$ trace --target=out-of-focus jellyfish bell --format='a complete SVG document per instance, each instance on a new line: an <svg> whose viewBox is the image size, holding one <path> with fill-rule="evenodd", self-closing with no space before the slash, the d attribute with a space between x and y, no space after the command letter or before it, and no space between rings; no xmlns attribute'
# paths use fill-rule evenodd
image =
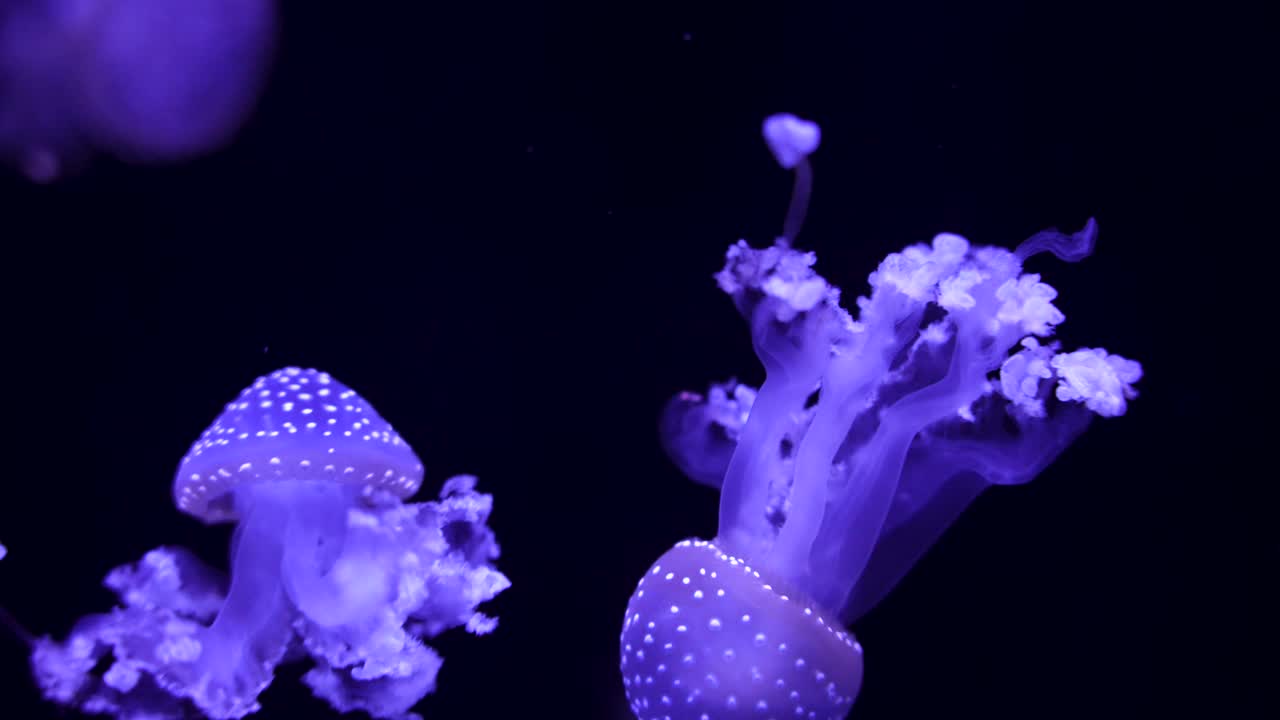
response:
<svg viewBox="0 0 1280 720"><path fill-rule="evenodd" d="M676 544L645 573L628 605L620 640L622 673L631 708L639 718L844 717L862 681L862 647L842 628L878 603L975 497L992 484L1017 484L1031 480L1085 429L1092 415L1122 416L1143 372L1140 364L1096 348L1061 353L1057 341L1043 342L1066 317L1053 303L1058 292L1035 274L1022 273L1022 260L1042 251L1072 262L1088 257L1096 241L1096 222L1073 234L1038 232L1014 251L972 245L960 236L946 233L888 256L871 276L872 294L857 299L858 320L840 305L840 292L814 271L816 256L792 248L809 193L809 153L817 146L817 128L791 116L774 116L764 123L765 138L780 163L796 172L796 188L782 236L770 247L756 250L742 240L730 247L717 281L749 324L754 348L767 374L758 390L732 382L713 386L708 394L681 393L664 408L660 431L667 454L692 480L721 489L718 537L711 541L687 540Z"/></svg>
<svg viewBox="0 0 1280 720"><path fill-rule="evenodd" d="M16 0L0 6L0 150L36 181L51 181L98 149L135 162L176 162L222 147L243 124L264 84L275 42L276 0L187 0L179 3L154 0Z"/></svg>
<svg viewBox="0 0 1280 720"><path fill-rule="evenodd" d="M185 0L181 4L159 0L112 0L100 9L87 44L81 83L86 123L100 144L132 159L164 161L183 158L221 146L240 127L260 93L274 42L275 0Z"/></svg>
<svg viewBox="0 0 1280 720"><path fill-rule="evenodd" d="M464 475L446 482L439 502L403 505L422 483L422 465L407 443L357 394L322 371L286 368L258 379L213 422L181 461L172 489L178 507L208 523L236 521L229 584L189 554L161 548L135 567L118 569L107 580L126 606L81 623L66 643L41 642L32 657L37 677L51 700L126 716L125 709L158 712L151 698L159 691L164 703L187 701L211 718L237 718L257 710L257 695L268 685L278 662L310 655L316 666L303 677L316 693L341 711L363 710L379 718L410 718L409 708L432 689L442 660L420 640L461 624L479 635L497 624L474 609L510 584L490 563L499 550L486 524L492 499L474 492L475 479ZM98 682L88 672L109 651L115 662ZM147 678L144 695L131 694L139 677Z"/></svg>

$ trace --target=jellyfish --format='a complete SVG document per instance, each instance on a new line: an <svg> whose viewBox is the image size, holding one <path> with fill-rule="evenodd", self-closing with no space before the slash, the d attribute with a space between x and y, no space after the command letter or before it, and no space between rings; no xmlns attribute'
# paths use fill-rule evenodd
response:
<svg viewBox="0 0 1280 720"><path fill-rule="evenodd" d="M275 0L191 0L181 3L150 0L13 0L0 7L0 150L35 181L52 181L83 162L95 148L138 163L181 161L221 147L242 126L261 92L273 53L276 21Z"/></svg>
<svg viewBox="0 0 1280 720"><path fill-rule="evenodd" d="M846 627L882 600L964 509L988 486L1027 483L1083 432L1093 416L1122 416L1142 374L1141 364L1096 347L1064 352L1052 335L1065 316L1054 303L1058 292L1036 274L1023 272L1023 260L1042 251L1073 263L1091 254L1098 230L1092 219L1076 234L1047 229L1010 250L974 244L950 232L889 255L870 276L871 293L855 300L856 317L842 306L840 292L815 271L816 255L795 248L813 179L808 158L821 139L816 124L783 114L764 123L764 137L779 164L795 172L793 197L781 237L762 249L740 241L730 247L716 281L746 321L765 377L758 389L732 380L712 385L707 393L682 392L664 406L659 427L663 446L675 465L697 482L720 489L718 532L714 538L677 541L644 573L627 605L620 641L620 669L629 705L637 718L841 718L848 714L863 681L863 648Z"/></svg>
<svg viewBox="0 0 1280 720"><path fill-rule="evenodd" d="M500 549L487 523L493 498L475 492L476 478L461 475L446 481L436 502L404 503L423 483L423 466L409 445L363 398L325 372L289 367L262 377L241 392L182 457L172 487L177 508L206 523L235 522L229 576L208 566L186 549L165 546L151 551L136 563L112 570L105 583L121 600L114 610L82 619L63 642L41 637L32 642L32 668L45 697L57 703L121 718L242 717L259 709L258 698L280 663L311 661L303 681L338 711L362 710L377 718L414 719L411 707L433 689L442 660L423 640L460 626L477 635L493 631L498 620L476 610L511 584L492 564Z"/></svg>

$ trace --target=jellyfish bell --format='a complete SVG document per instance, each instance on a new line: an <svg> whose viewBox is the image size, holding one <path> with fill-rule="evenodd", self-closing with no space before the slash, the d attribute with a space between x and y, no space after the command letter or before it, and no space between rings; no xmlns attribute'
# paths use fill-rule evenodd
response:
<svg viewBox="0 0 1280 720"><path fill-rule="evenodd" d="M16 0L0 4L0 154L35 182L49 182L80 170L96 152L105 152L132 163L179 162L221 148L244 125L262 93L275 52L277 20L276 0Z"/></svg>
<svg viewBox="0 0 1280 720"><path fill-rule="evenodd" d="M87 143L77 121L74 77L69 71L76 42L73 28L76 18L74 3L43 0L18 0L0 4L0 154L33 182L51 182L84 160Z"/></svg>
<svg viewBox="0 0 1280 720"><path fill-rule="evenodd" d="M811 717L843 717L857 695L863 674L862 648L837 621L795 587L726 552L714 542L687 540L677 543L645 573L630 600L622 632L620 663L628 700L637 717L665 716L680 720L704 718Z"/></svg>
<svg viewBox="0 0 1280 720"><path fill-rule="evenodd" d="M98 144L127 159L146 162L179 160L220 147L241 127L261 92L275 45L276 8L274 0L188 0L178 3L161 0L111 0L99 3L88 21L79 52L77 73L84 124Z"/></svg>
<svg viewBox="0 0 1280 720"><path fill-rule="evenodd" d="M177 507L209 524L238 518L237 491L295 483L304 491L337 488L366 495L382 490L402 499L412 496L422 486L423 466L407 442L361 396L323 371L288 367L259 378L227 406L182 458L172 486Z"/></svg>

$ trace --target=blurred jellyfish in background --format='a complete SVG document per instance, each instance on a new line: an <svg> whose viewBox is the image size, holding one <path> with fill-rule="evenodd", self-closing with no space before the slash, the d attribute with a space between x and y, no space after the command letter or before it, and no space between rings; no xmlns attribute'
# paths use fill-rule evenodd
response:
<svg viewBox="0 0 1280 720"><path fill-rule="evenodd" d="M630 600L621 635L621 674L631 708L638 718L842 718L860 691L863 669L862 648L844 628L880 601L975 497L990 485L1027 483L1083 432L1093 415L1122 416L1143 370L1138 363L1096 348L1064 352L1050 337L1065 315L1054 305L1055 289L1021 267L1027 257L1045 251L1072 263L1091 254L1098 230L1092 220L1075 235L1045 230L1010 251L945 234L888 256L870 276L871 294L856 299L857 319L840 305L840 293L814 271L815 255L793 248L808 200L812 174L807 158L821 140L817 126L786 114L765 121L764 136L779 163L795 171L795 190L782 237L763 249L736 242L716 279L744 317L767 376L758 390L732 381L712 386L706 394L682 392L665 406L660 428L664 447L677 466L697 482L721 488L719 531L715 539L680 541L645 573Z"/></svg>
<svg viewBox="0 0 1280 720"><path fill-rule="evenodd" d="M275 44L276 8L273 0L8 0L0 5L0 153L34 181L52 181L85 161L92 151L103 151L130 162L153 163L177 162L220 148L241 127L261 94Z"/></svg>
<svg viewBox="0 0 1280 720"><path fill-rule="evenodd" d="M180 463L172 489L179 508L207 523L235 522L229 577L179 547L160 547L108 574L105 584L119 596L119 607L81 619L65 641L33 637L31 664L39 685L48 700L86 712L128 718L240 718L259 709L257 700L280 663L308 661L313 665L303 678L315 694L340 711L362 710L377 718L418 718L409 709L433 689L443 659L422 641L457 626L479 635L492 631L498 622L475 609L511 584L492 564L500 550L487 523L493 499L475 491L475 477L459 476L446 481L437 502L403 503L422 485L423 467L407 443L357 394L324 372L289 367L260 378L241 393L200 437Z"/></svg>

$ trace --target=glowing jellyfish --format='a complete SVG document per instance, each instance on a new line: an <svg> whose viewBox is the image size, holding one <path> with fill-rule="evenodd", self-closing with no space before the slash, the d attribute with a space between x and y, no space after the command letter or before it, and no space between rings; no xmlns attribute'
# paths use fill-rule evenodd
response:
<svg viewBox="0 0 1280 720"><path fill-rule="evenodd" d="M812 182L808 160L820 137L816 126L791 116L775 116L764 123L765 138L781 165L795 170L795 191L783 234L773 245L759 250L741 241L730 247L717 281L747 321L766 377L759 390L733 382L713 385L707 394L682 393L665 406L661 426L664 448L692 479L721 489L718 537L678 542L644 574L629 602L621 636L621 671L630 706L638 718L840 718L847 714L862 684L863 649L844 628L884 596L970 502L987 486L1029 481L1084 430L1092 415L1123 415L1143 370L1139 364L1096 348L1063 353L1049 337L1065 316L1054 304L1056 290L1021 268L1024 258L1044 250L1070 262L1087 257L1097 237L1093 220L1079 233L1040 232L1013 251L976 245L947 233L888 256L870 277L872 293L856 300L857 320L840 305L840 293L814 271L815 255L794 249Z"/></svg>
<svg viewBox="0 0 1280 720"><path fill-rule="evenodd" d="M119 595L122 607L82 620L64 643L36 640L31 664L47 698L86 711L128 717L179 717L190 704L210 718L239 718L258 709L257 699L279 663L310 657L314 664L303 681L340 711L363 710L378 718L414 718L409 708L433 689L441 658L421 640L460 625L479 635L491 631L497 623L475 609L511 584L491 563L500 551L487 524L492 498L474 492L475 478L458 476L446 482L438 502L402 504L421 486L423 467L406 442L360 396L324 372L289 367L258 379L231 402L182 459L172 488L178 507L206 522L236 521L229 580L180 548L160 548L110 574L105 583Z"/></svg>
<svg viewBox="0 0 1280 720"><path fill-rule="evenodd" d="M156 0L13 0L0 7L0 150L18 164L33 180L52 181L96 148L136 162L165 162L182 160L221 147L241 127L261 92L273 52L276 21L275 0L185 0L179 3Z"/></svg>

